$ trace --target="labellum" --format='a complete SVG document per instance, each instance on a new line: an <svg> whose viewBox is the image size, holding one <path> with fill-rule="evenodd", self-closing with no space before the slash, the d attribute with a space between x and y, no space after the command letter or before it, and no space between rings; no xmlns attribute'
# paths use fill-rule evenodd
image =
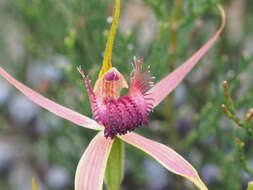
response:
<svg viewBox="0 0 253 190"><path fill-rule="evenodd" d="M78 69L84 80L88 93L90 104L92 109L93 117L96 121L105 127L103 136L113 138L117 135L122 135L135 129L140 126L148 123L148 116L151 111L153 107L153 100L147 96L147 92L153 85L151 76L149 71L142 71L142 60L138 58L134 60L133 67L133 71L131 75L131 80L129 90L127 94L120 97L120 93L123 88L128 88L127 82L121 73L117 69L113 67L103 74L97 81L93 90L88 77L84 73L80 67Z"/></svg>

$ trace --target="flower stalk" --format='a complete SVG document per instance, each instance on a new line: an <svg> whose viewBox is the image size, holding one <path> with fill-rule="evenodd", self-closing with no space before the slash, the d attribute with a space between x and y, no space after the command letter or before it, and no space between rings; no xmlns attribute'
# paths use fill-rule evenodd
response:
<svg viewBox="0 0 253 190"><path fill-rule="evenodd" d="M120 190L121 183L124 176L124 162L125 152L125 148L124 144L122 140L118 138L115 138L107 163L105 175L105 183L107 187L108 190Z"/></svg>
<svg viewBox="0 0 253 190"><path fill-rule="evenodd" d="M111 64L112 55L112 51L114 42L117 29L120 13L120 0L116 0L116 2L114 12L113 21L111 27L111 28L108 39L106 44L106 48L104 54L104 58L102 67L99 73L99 78L101 78L104 74L106 72L111 68L112 68L112 62Z"/></svg>

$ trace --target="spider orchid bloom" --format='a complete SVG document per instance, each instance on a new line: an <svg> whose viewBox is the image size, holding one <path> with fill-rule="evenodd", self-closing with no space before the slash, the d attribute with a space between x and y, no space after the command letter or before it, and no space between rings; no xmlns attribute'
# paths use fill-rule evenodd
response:
<svg viewBox="0 0 253 190"><path fill-rule="evenodd" d="M89 144L79 162L76 173L75 180L75 190L100 190L102 189L106 165L114 142L119 139L136 147L148 154L170 171L186 178L196 185L200 190L207 190L207 188L200 178L196 170L182 157L172 149L155 141L148 139L130 131L134 130L135 128L148 122L148 116L151 110L155 108L172 90L176 88L183 79L192 69L218 38L225 25L225 14L222 8L219 7L222 18L222 24L214 36L189 59L174 71L153 86L151 80L152 78L148 71L142 71L142 62L139 58L134 61L132 75L129 90L127 94L120 98L120 89L128 87L126 80L123 76L117 69L112 67L111 61L112 49L120 12L120 0L116 0L116 5L114 13L114 18L105 51L103 64L96 82L93 89L89 80L80 67L78 69L82 76L86 86L93 115L93 119L80 114L68 108L62 106L44 97L15 79L0 66L0 75L32 101L47 110L77 125L87 128L100 131Z"/></svg>
<svg viewBox="0 0 253 190"><path fill-rule="evenodd" d="M147 90L151 88L152 84L151 79L149 72L142 72L142 63L140 59L135 59L133 65L133 71L132 76L131 83L128 94L120 97L120 92L122 88L127 88L128 84L122 74L115 68L111 67L108 71L101 75L97 81L94 90L93 90L89 80L80 67L77 68L84 80L87 89L91 107L93 114L93 118L100 124L104 126L104 136L113 139L117 135L123 135L130 131L132 131L136 128L140 126L148 123L148 116L153 106L153 98L148 96Z"/></svg>

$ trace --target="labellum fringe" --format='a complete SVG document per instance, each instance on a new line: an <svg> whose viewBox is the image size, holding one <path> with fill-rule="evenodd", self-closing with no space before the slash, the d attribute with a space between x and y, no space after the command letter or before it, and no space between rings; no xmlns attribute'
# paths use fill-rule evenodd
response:
<svg viewBox="0 0 253 190"><path fill-rule="evenodd" d="M148 98L146 93L153 85L151 76L149 71L142 71L142 61L139 57L138 59L134 59L133 69L129 91L126 95L119 97L120 93L123 88L127 88L127 83L123 76L116 68L112 68L103 75L95 85L95 90L93 90L88 77L84 73L80 67L78 69L84 80L87 90L91 107L92 108L93 118L99 123L105 127L104 134L105 138L109 137L113 139L117 135L122 135L135 129L140 126L148 123L148 116L151 111L153 107L153 102L152 98Z"/></svg>

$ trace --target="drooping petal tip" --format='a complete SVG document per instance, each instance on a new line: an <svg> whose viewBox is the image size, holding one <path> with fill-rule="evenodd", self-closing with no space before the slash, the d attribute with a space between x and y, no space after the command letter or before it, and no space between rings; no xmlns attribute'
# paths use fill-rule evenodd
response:
<svg viewBox="0 0 253 190"><path fill-rule="evenodd" d="M152 140L146 138L139 135L135 133L130 133L123 136L119 136L122 140L140 149L152 157L167 169L172 172L178 175L180 175L186 178L193 183L201 190L208 190L208 189L202 181L199 176L196 170L181 156L173 150L170 148L162 144Z"/></svg>

